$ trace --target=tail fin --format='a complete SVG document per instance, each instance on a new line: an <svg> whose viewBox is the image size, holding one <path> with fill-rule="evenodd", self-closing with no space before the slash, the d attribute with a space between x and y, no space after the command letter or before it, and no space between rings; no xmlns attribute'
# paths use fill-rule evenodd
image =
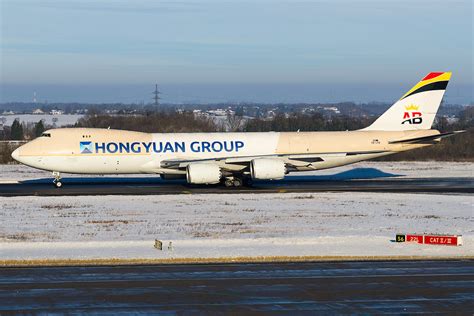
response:
<svg viewBox="0 0 474 316"><path fill-rule="evenodd" d="M451 76L451 72L431 72L411 89L399 100L394 104L371 125L363 130L401 131L408 130L416 130L431 129L431 127L439 107L449 80Z"/></svg>

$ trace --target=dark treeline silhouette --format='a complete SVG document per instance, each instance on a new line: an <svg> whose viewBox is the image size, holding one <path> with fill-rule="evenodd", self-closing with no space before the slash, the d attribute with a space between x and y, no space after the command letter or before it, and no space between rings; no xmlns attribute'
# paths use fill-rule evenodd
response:
<svg viewBox="0 0 474 316"><path fill-rule="evenodd" d="M227 122L217 123L210 118L196 116L191 112L176 112L172 111L150 112L144 115L109 115L98 112L90 111L88 115L78 121L74 127L107 128L148 132L161 132L165 133L178 132L212 132L228 130L233 131L254 132L277 131L323 131L356 130L369 125L375 117L353 117L341 116L325 117L319 113L307 114L296 113L292 114L278 114L271 119L253 119L245 120L240 117L227 116ZM474 161L474 106L468 106L461 112L457 121L451 123L445 118L438 119L433 127L441 131L467 130L467 132L443 140L437 145L379 158L379 160L429 160L452 161ZM16 122L10 127L4 130L3 139L8 140L29 140L38 136L46 129L50 128L41 122L27 125ZM7 163L12 162L10 154L19 144L0 143L0 163Z"/></svg>
<svg viewBox="0 0 474 316"><path fill-rule="evenodd" d="M165 133L178 132L212 132L218 130L218 126L214 123L212 119L201 117L195 117L192 112L183 112L181 113L170 111L164 112L156 112L145 115L138 115L134 116L128 115L125 116L121 115L90 114L79 120L74 127L105 128L128 130L146 132L161 132Z"/></svg>
<svg viewBox="0 0 474 316"><path fill-rule="evenodd" d="M30 140L40 136L47 127L44 124L43 120L41 120L36 123L28 123L30 124L21 123L15 119L11 126L4 126L0 133L0 162L1 164L14 162L11 156L12 151L18 147L26 140Z"/></svg>
<svg viewBox="0 0 474 316"><path fill-rule="evenodd" d="M316 113L309 115L295 113L290 115L278 114L273 119L255 119L247 121L242 127L242 131L249 132L283 131L330 131L353 130L362 128L370 124L374 120L370 118L354 118L343 116L336 116L329 118L325 118L321 113Z"/></svg>
<svg viewBox="0 0 474 316"><path fill-rule="evenodd" d="M15 119L11 126L3 126L3 128L0 132L0 140L18 140L16 141L30 140L40 136L47 127L44 123L43 120L40 120L36 123L29 123L27 124L23 122L20 124L19 120ZM50 126L47 128L52 128Z"/></svg>
<svg viewBox="0 0 474 316"><path fill-rule="evenodd" d="M13 140L23 140L24 138L23 126L22 125L19 121L15 119L11 126L10 133L10 139Z"/></svg>

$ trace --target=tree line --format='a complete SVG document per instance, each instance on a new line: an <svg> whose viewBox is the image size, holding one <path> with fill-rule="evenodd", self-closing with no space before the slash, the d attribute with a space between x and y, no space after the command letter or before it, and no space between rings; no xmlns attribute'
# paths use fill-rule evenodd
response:
<svg viewBox="0 0 474 316"><path fill-rule="evenodd" d="M225 120L217 121L208 117L196 116L191 112L159 111L136 115L110 115L91 112L82 118L72 127L107 128L147 132L175 133L180 132L216 132L229 131L252 132L281 131L324 131L355 130L360 129L371 124L376 117L355 117L341 116L325 117L319 113L308 114L296 113L291 114L281 113L270 119L247 119L238 115L230 115ZM468 106L460 114L458 120L454 122L440 117L432 127L441 131L466 130L468 132L445 139L437 145L379 158L379 160L431 160L454 161L474 161L474 106ZM4 128L3 140L30 140L41 135L45 129L51 128L40 121L35 124L24 125L15 120L10 128ZM13 149L19 145L2 142L0 146L0 163L7 163L12 162L10 155Z"/></svg>
<svg viewBox="0 0 474 316"><path fill-rule="evenodd" d="M22 123L17 119L15 119L10 127L4 126L2 131L0 133L0 139L5 140L19 140L17 141L25 140L29 140L38 137L43 133L46 128L45 124L43 120L41 120L36 123L32 124L28 124Z"/></svg>
<svg viewBox="0 0 474 316"><path fill-rule="evenodd" d="M164 112L158 112L148 113L144 115L125 115L127 116L118 115L94 114L88 115L78 120L74 127L102 128L106 128L137 131L144 132L170 133L189 132L211 132L215 131L219 128L211 118L199 117L194 116L192 112L182 112L166 111Z"/></svg>

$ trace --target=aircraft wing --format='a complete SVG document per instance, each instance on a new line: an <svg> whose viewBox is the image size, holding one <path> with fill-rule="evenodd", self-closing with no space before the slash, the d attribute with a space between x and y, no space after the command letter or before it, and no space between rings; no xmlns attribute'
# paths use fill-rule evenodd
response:
<svg viewBox="0 0 474 316"><path fill-rule="evenodd" d="M248 166L253 159L264 158L278 158L283 160L287 166L299 167L312 165L313 164L324 161L331 158L338 157L352 156L366 154L376 154L385 152L383 151L365 151L363 152L349 152L327 153L297 154L284 154L262 155L253 156L233 157L226 157L203 159L181 159L165 160L161 162L161 168L178 169L186 168L187 165L191 163L204 162L213 162L219 164L221 168L231 170L242 169Z"/></svg>
<svg viewBox="0 0 474 316"><path fill-rule="evenodd" d="M290 161L294 161L296 163L301 162L299 163L309 164L314 162L323 161L323 159L318 155L261 155L257 156L231 157L218 158L200 159L188 159L165 160L161 162L161 168L185 168L188 164L192 163L201 162L215 162L219 164L226 165L248 165L253 159L262 158L279 158L284 160L285 162L290 163Z"/></svg>

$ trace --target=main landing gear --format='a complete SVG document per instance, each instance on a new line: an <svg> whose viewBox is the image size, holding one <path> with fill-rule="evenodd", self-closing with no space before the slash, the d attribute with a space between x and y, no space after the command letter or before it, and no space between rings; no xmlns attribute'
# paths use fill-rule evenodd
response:
<svg viewBox="0 0 474 316"><path fill-rule="evenodd" d="M59 172L53 172L53 174L54 178L53 183L56 188L61 188L63 184L62 185L60 174Z"/></svg>
<svg viewBox="0 0 474 316"><path fill-rule="evenodd" d="M251 186L252 184L252 182L250 178L231 177L228 177L224 179L224 185L227 187L232 187Z"/></svg>
<svg viewBox="0 0 474 316"><path fill-rule="evenodd" d="M224 180L224 185L227 187L238 187L242 186L243 182L240 178L233 177L229 177Z"/></svg>

